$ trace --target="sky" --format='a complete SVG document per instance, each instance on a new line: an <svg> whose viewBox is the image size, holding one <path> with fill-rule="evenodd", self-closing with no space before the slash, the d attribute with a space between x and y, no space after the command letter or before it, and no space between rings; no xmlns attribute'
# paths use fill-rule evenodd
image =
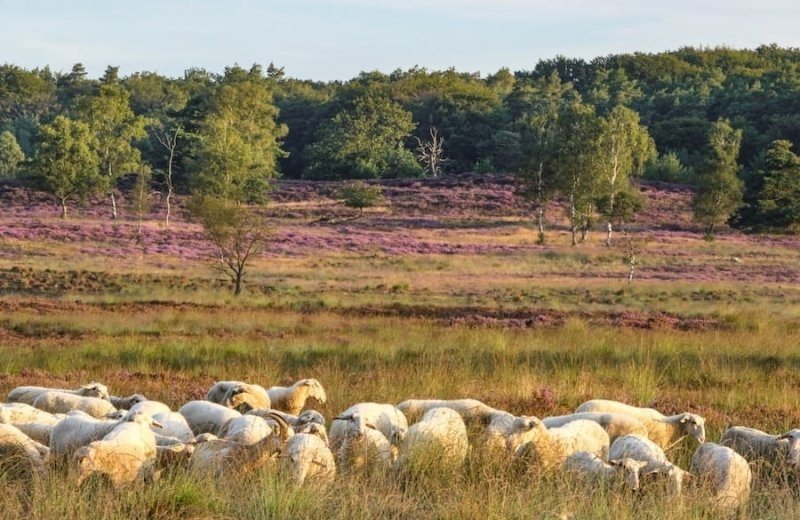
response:
<svg viewBox="0 0 800 520"><path fill-rule="evenodd" d="M561 55L587 59L614 53L674 50L684 46L721 46L750 48L769 43L800 48L800 3L796 0L329 0L28 0L0 0L0 61L28 68L48 66L55 71L69 71L77 61L84 64L91 77L99 77L108 65L120 66L121 76L144 70L175 77L194 66L221 73L226 65L277 64L291 77L326 81L350 79L362 71L407 69L414 66L490 74L505 66L513 70L533 70L537 61Z"/></svg>

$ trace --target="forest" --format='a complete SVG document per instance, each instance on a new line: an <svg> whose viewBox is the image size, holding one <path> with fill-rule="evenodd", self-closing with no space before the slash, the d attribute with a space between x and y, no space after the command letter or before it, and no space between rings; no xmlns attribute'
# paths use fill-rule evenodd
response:
<svg viewBox="0 0 800 520"><path fill-rule="evenodd" d="M534 203L542 242L548 202L557 198L567 201L574 236L598 220L623 225L641 205L631 182L636 177L695 186L694 214L710 238L723 223L749 231L795 231L800 223L800 161L793 150L800 137L800 50L767 45L751 50L688 47L656 54L639 53L602 56L589 61L563 57L541 60L528 70L501 70L485 76L453 70L433 71L418 67L390 72L363 72L351 80L323 82L290 78L277 65L229 66L221 74L191 67L178 79L147 71L120 76L119 67L109 65L101 79L90 79L80 62L67 73L55 73L46 66L29 70L8 63L0 67L0 174L54 194L67 214L67 202L107 192L112 218L117 214L114 191L122 177L135 172L147 186L166 194L167 203L175 191L250 202L267 200L270 179L370 179L444 175L461 172L513 172L520 181L520 192Z"/></svg>

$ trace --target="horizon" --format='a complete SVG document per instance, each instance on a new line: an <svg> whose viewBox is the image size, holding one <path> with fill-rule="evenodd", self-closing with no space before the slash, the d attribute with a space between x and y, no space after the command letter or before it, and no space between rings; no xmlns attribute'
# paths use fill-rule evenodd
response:
<svg viewBox="0 0 800 520"><path fill-rule="evenodd" d="M345 81L363 72L405 70L416 67L434 70L454 69L486 76L504 68L514 71L532 70L539 61L562 56L590 61L597 57L619 54L673 52L682 48L709 48L752 49L772 43L784 48L800 47L794 21L800 18L800 6L784 0L766 0L755 7L743 2L704 1L700 6L679 0L668 6L643 6L629 0L607 0L601 3L569 0L555 6L541 0L498 0L487 6L476 0L443 0L432 6L419 0L298 0L290 4L241 0L223 8L209 1L162 4L145 0L134 5L116 4L99 8L84 0L68 4L43 0L35 10L8 0L0 0L5 15L0 23L0 44L6 51L3 62L30 69L48 67L55 72L68 73L74 64L82 62L91 78L101 77L107 66L119 66L121 77L144 71L180 78L187 69L200 68L216 73L236 64L246 68L255 63L281 66L288 77L318 81Z"/></svg>

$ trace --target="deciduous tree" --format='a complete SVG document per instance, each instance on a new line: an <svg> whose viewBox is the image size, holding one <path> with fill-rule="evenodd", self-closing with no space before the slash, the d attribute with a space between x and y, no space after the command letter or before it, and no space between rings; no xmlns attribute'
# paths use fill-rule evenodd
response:
<svg viewBox="0 0 800 520"><path fill-rule="evenodd" d="M13 176L17 171L19 165L25 158L24 153L11 132L5 131L0 134L0 178Z"/></svg>

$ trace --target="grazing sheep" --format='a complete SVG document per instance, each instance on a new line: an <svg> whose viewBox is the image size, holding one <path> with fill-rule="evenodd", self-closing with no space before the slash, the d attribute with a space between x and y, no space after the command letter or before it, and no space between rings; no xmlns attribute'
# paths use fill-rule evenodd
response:
<svg viewBox="0 0 800 520"><path fill-rule="evenodd" d="M94 397L106 400L110 399L108 388L104 385L96 382L92 382L86 385L82 385L80 388L73 390L31 386L26 386L18 387L10 391L7 398L7 402L17 402L32 405L35 399L41 394L45 392L52 391L71 394L79 396Z"/></svg>
<svg viewBox="0 0 800 520"><path fill-rule="evenodd" d="M44 477L47 472L47 463L50 451L48 447L31 439L17 428L9 424L0 424L0 470L4 473L26 479L32 477Z"/></svg>
<svg viewBox="0 0 800 520"><path fill-rule="evenodd" d="M301 379L289 387L283 387L275 386L267 389L268 394L271 401L271 408L286 412L293 415L299 415L309 398L319 403L325 403L327 398L324 389L319 381L315 379Z"/></svg>
<svg viewBox="0 0 800 520"><path fill-rule="evenodd" d="M207 393L206 400L232 408L239 410L243 405L248 409L268 409L272 407L270 397L266 389L259 385L236 381L222 381L214 384Z"/></svg>
<svg viewBox="0 0 800 520"><path fill-rule="evenodd" d="M527 442L520 445L516 452L517 455L525 459L532 458L537 465L544 470L558 469L562 467L568 456L579 451L586 451L605 459L609 446L609 437L605 430L595 422L587 420L579 420L568 423L561 427L548 429L537 418L532 418L534 427L526 435Z"/></svg>
<svg viewBox="0 0 800 520"><path fill-rule="evenodd" d="M310 423L304 429L293 436L288 440L283 450L288 467L289 474L296 485L302 485L307 481L311 481L316 484L326 486L333 482L336 474L336 466L333 455L328 446L324 426L314 423Z"/></svg>
<svg viewBox="0 0 800 520"><path fill-rule="evenodd" d="M78 486L93 473L99 473L107 475L115 487L132 483L137 480L143 480L147 475L152 473L157 452L155 436L151 430L151 426L160 426L152 418L140 412L130 415L125 422L121 422L101 440L92 442L87 446L83 446L76 451L74 457L79 466Z"/></svg>
<svg viewBox="0 0 800 520"><path fill-rule="evenodd" d="M780 435L771 435L759 430L751 428L736 426L727 429L721 436L720 444L729 447L742 456L750 463L754 463L758 461L763 461L776 468L787 467L796 471L800 470L800 429L794 429Z"/></svg>
<svg viewBox="0 0 800 520"><path fill-rule="evenodd" d="M123 410L129 410L135 405L143 402L148 400L144 395L140 394L133 394L126 397L112 396L109 397L110 402L115 408Z"/></svg>
<svg viewBox="0 0 800 520"><path fill-rule="evenodd" d="M96 418L102 417L117 410L109 401L95 397L89 397L54 391L47 391L40 394L33 402L33 407L52 413L66 413L75 410L80 410Z"/></svg>
<svg viewBox="0 0 800 520"><path fill-rule="evenodd" d="M51 434L49 446L54 457L64 458L71 455L79 448L102 438L113 430L121 421L108 419L96 419L82 412L71 412L54 426Z"/></svg>
<svg viewBox="0 0 800 520"><path fill-rule="evenodd" d="M530 416L515 416L506 412L496 412L486 430L486 437L485 446L491 453L498 454L505 451L513 455L519 447L532 439L533 434L532 430L537 427L538 419Z"/></svg>
<svg viewBox="0 0 800 520"><path fill-rule="evenodd" d="M207 433L199 435L195 438L195 448L190 461L190 469L194 472L205 474L213 474L218 476L227 475L232 471L240 474L250 472L271 462L294 434L293 429L279 416L275 415L270 418L276 422L276 427L271 434L254 444L245 444L218 438L214 435Z"/></svg>
<svg viewBox="0 0 800 520"><path fill-rule="evenodd" d="M456 469L464 463L469 447L466 426L460 414L451 408L439 407L427 410L420 421L410 427L404 440L401 444L397 465L402 468L409 468L416 471Z"/></svg>
<svg viewBox="0 0 800 520"><path fill-rule="evenodd" d="M218 435L223 425L228 421L233 418L241 416L239 412L225 406L207 401L190 401L182 406L178 412L185 418L194 434L211 433Z"/></svg>
<svg viewBox="0 0 800 520"><path fill-rule="evenodd" d="M683 413L671 416L665 416L653 408L640 408L615 401L598 399L585 402L576 409L576 413L589 412L611 412L625 414L640 420L645 426L647 430L647 436L662 448L666 448L678 442L686 435L693 437L701 444L705 441L705 420L698 415L690 413Z"/></svg>
<svg viewBox="0 0 800 520"><path fill-rule="evenodd" d="M638 435L628 435L617 438L611 445L608 453L609 459L621 459L627 457L648 463L643 470L646 474L651 474L665 479L669 493L675 495L681 495L684 480L691 478L689 473L671 463L661 447L646 437Z"/></svg>
<svg viewBox="0 0 800 520"><path fill-rule="evenodd" d="M272 430L266 420L258 416L252 415L243 415L229 420L221 427L218 436L226 440L246 444L254 444L271 434Z"/></svg>
<svg viewBox="0 0 800 520"><path fill-rule="evenodd" d="M583 451L569 455L564 464L564 470L583 482L587 482L593 485L610 485L616 482L622 482L632 490L638 490L640 485L640 470L646 466L647 462L635 460L627 457L619 460L613 459L606 462L594 454Z"/></svg>
<svg viewBox="0 0 800 520"><path fill-rule="evenodd" d="M367 402L356 404L350 407L333 420L330 430L331 447L334 452L338 450L345 435L345 431L350 429L352 424L352 417L357 414L367 424L378 431L394 445L398 445L405 436L408 430L408 422L405 415L396 407L390 404L383 404Z"/></svg>
<svg viewBox="0 0 800 520"><path fill-rule="evenodd" d="M0 403L0 423L10 424L17 423L29 423L54 424L58 422L62 417L56 415L36 408L28 404L22 403Z"/></svg>
<svg viewBox="0 0 800 520"><path fill-rule="evenodd" d="M189 442L194 438L194 434L184 416L177 412L163 412L150 415L154 420L160 424L160 428L153 429L154 433L159 437L170 437L184 442ZM141 411L137 413L145 413Z"/></svg>
<svg viewBox="0 0 800 520"><path fill-rule="evenodd" d="M473 399L440 400L432 399L409 399L398 404L397 408L403 412L409 420L413 421L421 415L433 408L442 407L451 409L459 413L464 421L469 422L479 422L483 424L488 424L492 419L497 410L480 401Z"/></svg>
<svg viewBox="0 0 800 520"><path fill-rule="evenodd" d="M22 423L10 423L16 428L33 440L45 446L49 446L51 437L55 424L48 424L36 422L26 422Z"/></svg>
<svg viewBox="0 0 800 520"><path fill-rule="evenodd" d="M167 414L172 412L171 408L167 405L158 401L147 400L134 404L130 409L131 412L141 412L151 416L158 414Z"/></svg>
<svg viewBox="0 0 800 520"><path fill-rule="evenodd" d="M549 428L559 427L576 420L590 420L596 422L604 428L608 434L611 442L624 435L633 434L646 436L648 433L644 424L639 420L626 414L606 412L584 412L551 417L542 419L543 424Z"/></svg>
<svg viewBox="0 0 800 520"><path fill-rule="evenodd" d="M393 464L397 457L397 450L371 420L356 411L335 418L331 430L331 448L335 453L337 463L343 467L360 468L374 464L388 469Z"/></svg>
<svg viewBox="0 0 800 520"><path fill-rule="evenodd" d="M703 483L709 485L713 488L715 505L722 510L734 510L742 507L749 498L752 481L751 470L746 460L740 455L728 447L709 442L704 444L697 449L692 459L691 472Z"/></svg>

